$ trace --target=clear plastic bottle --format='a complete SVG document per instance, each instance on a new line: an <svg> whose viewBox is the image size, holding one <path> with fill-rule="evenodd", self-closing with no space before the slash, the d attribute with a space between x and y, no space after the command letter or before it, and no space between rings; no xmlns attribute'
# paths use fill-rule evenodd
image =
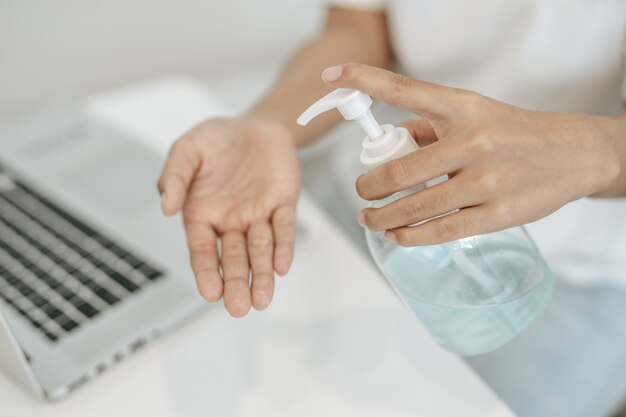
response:
<svg viewBox="0 0 626 417"><path fill-rule="evenodd" d="M384 232L366 231L367 243L376 264L408 308L418 317L441 346L451 351L464 355L474 355L489 352L504 345L529 326L543 311L551 296L553 279L552 273L524 228L516 227L498 232L469 237L439 245L427 246L405 247L392 243L384 237ZM379 207L399 197L393 196L388 199L375 202L369 206Z"/></svg>
<svg viewBox="0 0 626 417"><path fill-rule="evenodd" d="M480 235L432 246L403 247L386 239L383 232L366 231L368 246L376 264L405 304L420 319L440 345L449 350L464 355L474 355L488 352L501 347L530 325L543 311L551 296L553 281L552 273L524 228L517 227L498 232ZM298 123L305 124L318 114L336 107L346 119L356 121L367 135L362 144L361 161L368 170L388 161L402 156L417 149L417 145L405 129L378 125L369 109L372 102L370 97L357 90L338 89L316 102L298 119ZM380 207L426 186L422 185L415 188L372 203L370 207Z"/></svg>

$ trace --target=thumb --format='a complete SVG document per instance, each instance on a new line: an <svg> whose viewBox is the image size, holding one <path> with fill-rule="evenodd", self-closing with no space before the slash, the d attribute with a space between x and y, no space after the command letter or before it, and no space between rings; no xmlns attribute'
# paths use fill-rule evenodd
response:
<svg viewBox="0 0 626 417"><path fill-rule="evenodd" d="M415 80L403 75L379 68L356 63L349 63L325 69L322 73L322 79L329 85L336 88L352 88L360 90L372 96L380 99L393 105L407 109L424 116L445 116L453 108L455 95L459 90L427 82Z"/></svg>
<svg viewBox="0 0 626 417"><path fill-rule="evenodd" d="M179 140L173 145L171 149L157 185L159 191L161 195L161 202L163 213L168 216L176 214L182 207L186 197L188 189L200 165L200 156L191 145L191 144L183 140Z"/></svg>

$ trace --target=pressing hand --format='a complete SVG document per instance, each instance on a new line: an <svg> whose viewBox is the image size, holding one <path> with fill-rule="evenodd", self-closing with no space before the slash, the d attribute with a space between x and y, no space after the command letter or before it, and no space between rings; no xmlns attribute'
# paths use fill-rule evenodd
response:
<svg viewBox="0 0 626 417"><path fill-rule="evenodd" d="M381 69L358 64L347 64L326 69L321 77L332 87L356 88L397 106L411 110L423 118L404 123L422 148L406 156L389 162L359 177L355 185L360 196L368 200L377 200L443 175L449 175L449 180L395 201L380 208L367 208L360 213L360 223L376 232L386 230L386 237L404 246L429 245L508 228L537 220L553 212L568 202L587 196L616 196L625 194L624 161L626 153L623 138L618 134L624 118L567 113L547 113L524 110L489 98L474 92L419 81ZM459 209L454 213L434 219L432 218ZM433 219L415 226L409 226L429 219Z"/></svg>

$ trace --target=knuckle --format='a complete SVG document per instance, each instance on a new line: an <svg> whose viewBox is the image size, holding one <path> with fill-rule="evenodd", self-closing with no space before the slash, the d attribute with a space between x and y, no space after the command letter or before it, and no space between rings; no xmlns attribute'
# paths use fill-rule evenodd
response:
<svg viewBox="0 0 626 417"><path fill-rule="evenodd" d="M358 63L346 63L348 64L343 64L342 69L342 79L346 80L355 81L359 81L360 77L361 69L362 65Z"/></svg>
<svg viewBox="0 0 626 417"><path fill-rule="evenodd" d="M397 242L400 246L407 247L415 246L415 240L413 234L414 230L410 226L409 228L405 228L395 231Z"/></svg>
<svg viewBox="0 0 626 417"><path fill-rule="evenodd" d="M293 219L289 216L276 216L273 220L273 226L277 228L282 228L280 229L291 227L295 224L294 223Z"/></svg>
<svg viewBox="0 0 626 417"><path fill-rule="evenodd" d="M485 112L490 102L488 98L474 91L458 88L454 88L450 90L451 103L457 112L467 114L465 115L479 116Z"/></svg>
<svg viewBox="0 0 626 417"><path fill-rule="evenodd" d="M273 241L271 237L267 236L257 236L249 240L249 246L254 249L263 249L268 248L273 246Z"/></svg>
<svg viewBox="0 0 626 417"><path fill-rule="evenodd" d="M437 190L431 189L432 193L428 196L429 202L429 206L440 211L443 210L447 211L448 210L457 207L451 207L450 201L450 197L447 192L443 192L442 190Z"/></svg>
<svg viewBox="0 0 626 417"><path fill-rule="evenodd" d="M509 202L499 201L493 205L491 214L498 224L503 225L507 225L511 224L513 215L512 216L512 212L513 207Z"/></svg>
<svg viewBox="0 0 626 417"><path fill-rule="evenodd" d="M216 251L214 245L210 244L211 243L197 242L199 243L192 242L189 247L191 256L192 255L198 255L211 254Z"/></svg>
<svg viewBox="0 0 626 417"><path fill-rule="evenodd" d="M408 174L407 166L403 159L397 159L390 162L386 167L384 174L385 182L395 189L394 190L400 189L405 182Z"/></svg>
<svg viewBox="0 0 626 417"><path fill-rule="evenodd" d="M471 153L475 155L483 155L490 154L494 152L496 147L492 136L486 132L482 131L478 131L471 135L467 142L467 145Z"/></svg>
<svg viewBox="0 0 626 417"><path fill-rule="evenodd" d="M496 191L500 188L501 180L500 175L492 172L484 174L479 178L478 183L480 187L487 191L492 192Z"/></svg>
<svg viewBox="0 0 626 417"><path fill-rule="evenodd" d="M433 224L433 226L435 237L438 241L448 241L452 239L456 234L459 228L457 223L449 220L444 217L441 221L438 221Z"/></svg>
<svg viewBox="0 0 626 417"><path fill-rule="evenodd" d="M424 216L426 209L425 205L421 197L417 196L413 196L404 207L405 213L411 220L419 220Z"/></svg>
<svg viewBox="0 0 626 417"><path fill-rule="evenodd" d="M401 74L393 73L392 78L392 83L397 90L401 92L410 88L413 86L413 80L410 78L406 76Z"/></svg>
<svg viewBox="0 0 626 417"><path fill-rule="evenodd" d="M481 112L484 108L486 104L486 97L474 91L463 89L458 88L453 90L453 96L456 100L456 103L460 106L467 109L473 113L477 113Z"/></svg>
<svg viewBox="0 0 626 417"><path fill-rule="evenodd" d="M283 248L293 248L295 244L295 233L289 233L287 234L280 234L276 236L276 250L279 251Z"/></svg>
<svg viewBox="0 0 626 417"><path fill-rule="evenodd" d="M239 243L235 243L237 244L231 244L224 248L224 252L223 257L228 258L232 258L245 257L247 254L246 248L243 244Z"/></svg>
<svg viewBox="0 0 626 417"><path fill-rule="evenodd" d="M474 214L470 215L463 216L462 221L457 230L457 237L465 237L475 233L474 232L478 229L476 227L479 222L479 218Z"/></svg>
<svg viewBox="0 0 626 417"><path fill-rule="evenodd" d="M466 102L466 104L477 106L480 106L483 101L484 97L480 94L474 91L462 89L457 89L459 97Z"/></svg>

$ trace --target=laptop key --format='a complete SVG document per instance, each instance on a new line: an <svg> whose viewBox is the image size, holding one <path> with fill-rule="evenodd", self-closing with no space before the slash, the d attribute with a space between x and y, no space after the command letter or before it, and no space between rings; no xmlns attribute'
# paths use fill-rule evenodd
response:
<svg viewBox="0 0 626 417"><path fill-rule="evenodd" d="M67 332L70 332L76 328L80 326L79 325L76 321L70 319L62 324L61 323L61 327Z"/></svg>
<svg viewBox="0 0 626 417"><path fill-rule="evenodd" d="M114 244L111 244L110 248L109 246L109 251L113 252L116 255L121 258L125 256L128 252L122 248Z"/></svg>
<svg viewBox="0 0 626 417"><path fill-rule="evenodd" d="M86 302L84 302L79 305L75 307L88 318L92 318L99 314L99 311L90 304Z"/></svg>
<svg viewBox="0 0 626 417"><path fill-rule="evenodd" d="M163 272L129 250L78 219L18 180L14 180L14 190L0 194L0 303L7 305L19 314L51 342L56 342L66 333L73 331L85 322L98 316L105 310L112 307L161 276Z"/></svg>
<svg viewBox="0 0 626 417"><path fill-rule="evenodd" d="M119 302L120 300L119 298L107 290L101 287L97 291L96 289L95 294L109 305L113 305Z"/></svg>
<svg viewBox="0 0 626 417"><path fill-rule="evenodd" d="M43 308L44 312L49 318L53 320L63 314L63 312L55 306L49 304Z"/></svg>
<svg viewBox="0 0 626 417"><path fill-rule="evenodd" d="M133 268L137 268L144 264L144 262L143 261L132 254L128 253L123 257Z"/></svg>
<svg viewBox="0 0 626 417"><path fill-rule="evenodd" d="M67 332L69 332L79 326L79 325L76 321L69 317L65 314L62 314L62 315L56 318L55 321L58 325L60 327Z"/></svg>
<svg viewBox="0 0 626 417"><path fill-rule="evenodd" d="M139 269L148 279L153 280L154 280L161 276L162 274L161 272L157 270L146 264L143 264Z"/></svg>
<svg viewBox="0 0 626 417"><path fill-rule="evenodd" d="M50 332L46 331L44 331L46 338L52 342L56 342L58 339L58 337L54 334Z"/></svg>
<svg viewBox="0 0 626 417"><path fill-rule="evenodd" d="M101 268L105 274L116 282L125 289L130 292L134 292L140 288L118 272L107 266L104 264Z"/></svg>

